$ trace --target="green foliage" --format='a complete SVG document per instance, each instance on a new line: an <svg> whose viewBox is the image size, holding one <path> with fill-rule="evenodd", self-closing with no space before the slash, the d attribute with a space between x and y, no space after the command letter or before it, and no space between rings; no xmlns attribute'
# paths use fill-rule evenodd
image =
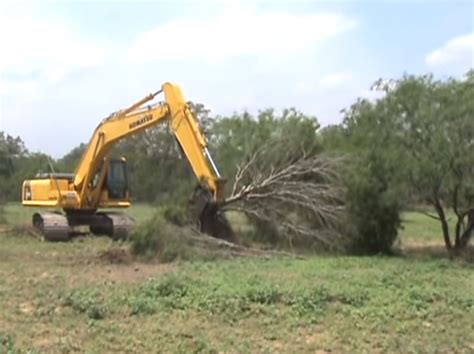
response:
<svg viewBox="0 0 474 354"><path fill-rule="evenodd" d="M310 317L321 317L324 313L325 308L327 303L331 301L331 296L327 288L323 286L319 287L311 288L298 293L292 298L288 302L297 313L301 316L310 314Z"/></svg>
<svg viewBox="0 0 474 354"><path fill-rule="evenodd" d="M387 99L380 103L391 115L392 122L391 139L394 143L388 145L387 149L397 149L400 153L400 172L404 173L417 197L423 201L431 204L441 222L445 244L448 249L465 247L474 227L467 217L470 210L474 209L474 154L472 154L472 142L474 138L474 122L473 118L474 106L474 72L470 71L464 80L449 79L444 81L435 81L432 76L415 77L407 76L393 83L394 88L379 84L380 88L387 92ZM448 221L445 216L448 207L453 207L456 214L454 235L449 232Z"/></svg>
<svg viewBox="0 0 474 354"><path fill-rule="evenodd" d="M372 155L360 161L356 160L351 172L346 175L347 195L346 205L348 213L348 232L352 233L349 250L358 254L375 254L380 253L391 254L393 245L398 235L398 230L401 224L402 200L402 193L398 190L398 186L392 179L390 174L383 168L383 164Z"/></svg>
<svg viewBox="0 0 474 354"><path fill-rule="evenodd" d="M27 151L22 140L18 137L15 138L0 131L0 203L6 200L11 200L12 196L16 196L19 194L20 188L18 181L17 171L23 167L22 160L27 153Z"/></svg>
<svg viewBox="0 0 474 354"><path fill-rule="evenodd" d="M329 309L328 306L336 304L356 308L365 306L369 298L367 292L362 289L331 289L324 285L318 285L312 286L308 284L304 286L295 285L291 287L277 285L273 282L256 275L248 274L238 281L235 277L231 284L226 273L231 269L238 271L232 264L229 269L214 277L197 280L185 275L174 274L166 276L160 279L147 282L143 286L127 296L127 303L133 315L148 315L163 311L172 311L177 309L189 311L200 311L227 315L236 320L252 314L269 312L273 306L286 308L294 315L310 322L322 318ZM215 266L209 266L212 273Z"/></svg>
<svg viewBox="0 0 474 354"><path fill-rule="evenodd" d="M86 149L86 144L82 143L73 149L57 161L56 168L57 172L70 173L74 172L79 164L82 156Z"/></svg>
<svg viewBox="0 0 474 354"><path fill-rule="evenodd" d="M131 245L131 249L133 253L147 259L156 259L164 263L179 260L206 259L206 256L199 254L199 250L195 249L189 240L188 235L193 232L189 227L181 227L170 223L164 220L162 214L156 214L153 218L143 223L134 229L130 237Z"/></svg>
<svg viewBox="0 0 474 354"><path fill-rule="evenodd" d="M399 172L399 157L397 152L391 151L385 148L389 144L387 130L391 130L389 118L382 117L373 104L367 101L360 101L347 111L344 125L328 128L322 133L324 146L327 150L347 155L347 162L343 173L346 190L346 203L347 217L345 231L351 235L348 251L358 254L375 254L379 253L390 254L401 224L400 214L405 203L405 196L403 179Z"/></svg>
<svg viewBox="0 0 474 354"><path fill-rule="evenodd" d="M161 218L161 216L155 216L154 218L142 224L135 228L130 236L130 240L132 245L132 252L135 254L139 254L147 257L151 257L163 249L164 245L162 239L169 235L162 236L168 232L167 225ZM161 237L157 236L161 233Z"/></svg>
<svg viewBox="0 0 474 354"><path fill-rule="evenodd" d="M103 295L101 305L123 314L125 307L131 316L149 317L155 314L177 316L184 313L222 318L228 323L239 323L249 318L264 318L268 321L290 321L295 327L321 323L327 324L340 316L350 319L362 326L373 320L377 326L386 326L388 322L397 322L404 318L433 323L444 316L457 316L462 313L474 311L474 303L469 295L469 285L466 289L468 293L458 293L456 289L448 287L446 282L455 281L449 277L457 271L469 275L469 269L457 268L451 263L435 262L406 264L406 260L391 258L327 258L302 261L263 260L189 264L182 271L147 281L138 287L131 287L127 291L107 299ZM347 276L346 269L352 269L351 275ZM443 276L439 275L440 268Z"/></svg>
<svg viewBox="0 0 474 354"><path fill-rule="evenodd" d="M469 226L468 213L474 206L474 155L471 150L474 137L474 120L472 116L474 109L474 72L469 72L464 80L450 79L436 82L432 76L405 76L398 80L385 81L380 80L375 83L374 88L383 92L385 96L374 102L360 100L346 110L343 125L326 128L323 132L323 142L326 149L345 153L351 156L353 168L347 181L349 210L359 239L363 241L362 246L369 252L388 252L399 228L401 208L408 203L431 203L442 222L445 243L448 248L465 245L474 225ZM455 235L451 237L445 214L448 207L455 209L456 219Z"/></svg>
<svg viewBox="0 0 474 354"><path fill-rule="evenodd" d="M299 150L311 154L321 150L318 135L319 123L315 117L307 116L293 108L285 109L279 116L275 111L270 109L259 112L256 117L246 112L228 117L219 117L210 131L209 140L212 151L218 165L225 175L229 178L228 185L232 185L237 167L248 155L257 151L265 144L271 141L280 141L280 147L273 149L276 154Z"/></svg>
<svg viewBox="0 0 474 354"><path fill-rule="evenodd" d="M133 136L119 143L112 153L116 156L124 156L127 160L130 188L131 194L134 200L164 203L171 202L178 203L191 195L192 189L195 184L195 179L187 161L174 137L170 132L170 128L165 124Z"/></svg>
<svg viewBox="0 0 474 354"><path fill-rule="evenodd" d="M9 177L14 173L15 167L15 159L16 159L26 154L27 151L23 142L19 137L13 137L2 132L0 132L0 176L5 176Z"/></svg>
<svg viewBox="0 0 474 354"><path fill-rule="evenodd" d="M19 136L15 138L0 132L0 201L15 201L19 199L21 195L21 185L23 180L34 177L39 172L51 172L51 163L54 169L55 161L46 155L41 153L32 153L28 151Z"/></svg>
<svg viewBox="0 0 474 354"><path fill-rule="evenodd" d="M101 299L97 291L92 289L86 289L82 291L72 291L65 294L62 299L62 305L68 307L68 306L78 313L86 314L88 318L95 320L100 320L105 318L109 311L107 306L104 303L103 299Z"/></svg>
<svg viewBox="0 0 474 354"><path fill-rule="evenodd" d="M185 209L183 205L177 205L169 204L171 205L166 205L163 209L163 216L166 221L177 226L184 226L188 224L189 224L187 214Z"/></svg>
<svg viewBox="0 0 474 354"><path fill-rule="evenodd" d="M11 354L15 354L20 352L16 349L15 344L13 337L9 334L8 333L0 332L0 353Z"/></svg>

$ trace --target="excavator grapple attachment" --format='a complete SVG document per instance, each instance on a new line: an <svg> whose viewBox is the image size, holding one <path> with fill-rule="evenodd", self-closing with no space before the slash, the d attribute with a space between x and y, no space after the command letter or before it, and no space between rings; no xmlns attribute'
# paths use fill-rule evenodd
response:
<svg viewBox="0 0 474 354"><path fill-rule="evenodd" d="M192 196L189 201L189 213L192 220L197 220L201 232L212 236L221 239L238 244L238 240L231 226L224 213L220 208L219 203L214 200L212 191L204 185L201 184L196 187Z"/></svg>

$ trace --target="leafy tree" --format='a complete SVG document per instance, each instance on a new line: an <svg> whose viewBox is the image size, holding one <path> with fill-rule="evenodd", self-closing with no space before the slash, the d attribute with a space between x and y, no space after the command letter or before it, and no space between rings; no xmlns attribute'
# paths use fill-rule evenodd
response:
<svg viewBox="0 0 474 354"><path fill-rule="evenodd" d="M396 88L392 90L384 87L391 97L390 107L394 110L397 127L400 133L398 141L403 151L409 180L419 196L433 207L442 229L445 245L448 250L464 248L468 243L474 227L474 156L473 152L474 142L474 72L470 71L464 80L451 79L444 81L435 81L432 76L416 77L407 77L395 82ZM451 234L447 216L447 208L452 208L456 216L454 234Z"/></svg>
<svg viewBox="0 0 474 354"><path fill-rule="evenodd" d="M72 150L57 161L56 166L57 171L65 172L70 173L74 172L80 162L82 156L86 149L87 145L83 143L72 149Z"/></svg>
<svg viewBox="0 0 474 354"><path fill-rule="evenodd" d="M192 177L192 173L187 161L182 154L179 146L174 137L170 132L170 127L166 124L158 126L131 137L121 142L114 150L114 155L126 157L129 170L130 182L130 186L133 197L137 200L151 202L172 200L183 194L182 190L191 185L194 181ZM188 195L192 192L188 190Z"/></svg>
<svg viewBox="0 0 474 354"><path fill-rule="evenodd" d="M19 190L15 184L17 181L15 174L21 167L21 161L27 153L24 143L19 137L13 137L0 131L0 201L3 201L11 199L12 195Z"/></svg>
<svg viewBox="0 0 474 354"><path fill-rule="evenodd" d="M405 76L398 80L376 82L375 89L382 90L386 95L375 103L364 100L359 101L348 110L342 127L347 135L350 146L358 151L365 151L371 158L367 159L368 168L374 168L374 160L383 167L379 175L388 189L411 192L411 202L423 201L431 205L435 213L429 215L439 220L446 248L450 251L464 248L468 243L474 227L474 134L474 74L471 70L463 80L448 79L444 81L435 80L431 75L421 76ZM456 216L453 235L451 234L447 215L448 208L452 208ZM402 203L404 194L400 193L396 205Z"/></svg>
<svg viewBox="0 0 474 354"><path fill-rule="evenodd" d="M325 150L338 154L346 155L346 163L344 175L344 180L347 192L346 197L347 223L346 232L352 235L352 241L349 247L352 252L365 254L392 253L392 246L397 237L399 228L401 223L400 218L404 200L403 195L402 180L397 172L398 158L397 152L385 149L390 135L390 119L386 115L379 111L379 107L366 100L360 100L344 111L345 117L343 124L325 128L321 133Z"/></svg>
<svg viewBox="0 0 474 354"><path fill-rule="evenodd" d="M14 172L15 168L14 164L14 160L22 156L26 153L26 149L24 144L22 140L18 137L15 138L3 132L0 132L0 175L6 177L10 177Z"/></svg>

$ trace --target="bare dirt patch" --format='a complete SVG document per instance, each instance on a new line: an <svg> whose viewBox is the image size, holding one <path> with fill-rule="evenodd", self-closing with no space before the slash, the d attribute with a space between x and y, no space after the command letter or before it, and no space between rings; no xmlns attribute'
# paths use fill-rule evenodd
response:
<svg viewBox="0 0 474 354"><path fill-rule="evenodd" d="M129 264L133 262L135 258L131 253L128 248L115 247L101 252L98 257L100 261L110 264Z"/></svg>
<svg viewBox="0 0 474 354"><path fill-rule="evenodd" d="M134 283L143 281L147 279L161 276L174 271L177 269L177 265L173 264L151 264L134 262L129 264L113 264L100 267L98 266L90 268L88 272L84 274L83 279L88 280L91 282L100 282L123 283Z"/></svg>

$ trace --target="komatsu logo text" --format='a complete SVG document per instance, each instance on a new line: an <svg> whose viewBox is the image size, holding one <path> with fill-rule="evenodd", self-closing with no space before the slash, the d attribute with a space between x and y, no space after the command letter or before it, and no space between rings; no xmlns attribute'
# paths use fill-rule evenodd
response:
<svg viewBox="0 0 474 354"><path fill-rule="evenodd" d="M129 124L129 129L133 129L146 123L152 120L153 118L154 117L150 114L148 114L137 120Z"/></svg>

